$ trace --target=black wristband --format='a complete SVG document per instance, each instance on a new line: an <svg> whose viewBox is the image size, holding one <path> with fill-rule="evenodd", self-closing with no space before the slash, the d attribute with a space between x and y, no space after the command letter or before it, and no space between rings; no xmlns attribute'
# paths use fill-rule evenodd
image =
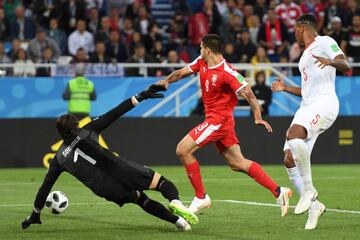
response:
<svg viewBox="0 0 360 240"><path fill-rule="evenodd" d="M144 92L141 92L139 93L134 96L138 102L140 102L146 99Z"/></svg>

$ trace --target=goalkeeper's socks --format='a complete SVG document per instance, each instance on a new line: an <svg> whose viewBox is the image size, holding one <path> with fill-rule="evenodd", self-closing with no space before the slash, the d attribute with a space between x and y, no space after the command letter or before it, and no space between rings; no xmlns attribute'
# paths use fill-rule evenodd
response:
<svg viewBox="0 0 360 240"><path fill-rule="evenodd" d="M165 178L166 177L161 176L157 185L156 188L157 191L161 192L164 198L168 199L170 202L175 199L179 199L179 195L178 191L176 187L172 182Z"/></svg>
<svg viewBox="0 0 360 240"><path fill-rule="evenodd" d="M206 193L205 192L204 186L202 180L201 174L200 172L200 168L197 160L196 160L191 164L185 165L186 172L191 183L195 191L195 194L197 198L203 199Z"/></svg>
<svg viewBox="0 0 360 240"><path fill-rule="evenodd" d="M254 162L250 165L250 166L248 174L253 178L260 184L266 188L270 190L275 197L276 199L279 195L280 194L276 191L279 187L274 181L264 170L258 163Z"/></svg>
<svg viewBox="0 0 360 240"><path fill-rule="evenodd" d="M141 195L137 201L136 203L145 211L148 213L161 219L169 222L175 224L179 218L179 217L174 215L166 208L160 203L149 198L143 193L141 193Z"/></svg>

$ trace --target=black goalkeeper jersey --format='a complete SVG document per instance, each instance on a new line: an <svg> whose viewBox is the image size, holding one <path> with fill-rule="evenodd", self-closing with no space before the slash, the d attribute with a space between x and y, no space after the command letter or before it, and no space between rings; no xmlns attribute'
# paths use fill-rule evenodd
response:
<svg viewBox="0 0 360 240"><path fill-rule="evenodd" d="M75 177L94 192L95 194L108 200L113 201L121 205L126 202L130 201L134 191L138 190L141 191L147 189L151 182L154 172L150 169L134 162L128 161L116 156L110 151L102 147L98 141L100 133L119 117L133 108L134 106L130 98L120 104L112 110L97 118L80 129L77 129L72 136L66 138L51 162L48 171L36 197L34 205L37 209L42 209L45 203L46 198L57 179L60 174L65 171L69 173Z"/></svg>

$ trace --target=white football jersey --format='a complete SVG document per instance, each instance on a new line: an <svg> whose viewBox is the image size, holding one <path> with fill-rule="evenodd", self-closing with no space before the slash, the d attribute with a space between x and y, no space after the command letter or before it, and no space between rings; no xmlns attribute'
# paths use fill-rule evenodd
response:
<svg viewBox="0 0 360 240"><path fill-rule="evenodd" d="M322 69L315 63L316 59L312 56L318 56L333 59L337 56L343 53L338 45L335 40L328 36L317 36L314 41L305 49L300 59L299 64L299 68L301 75L301 81L302 105L311 104L315 99L320 98L326 98L330 100L338 101L335 89L336 68L328 66Z"/></svg>

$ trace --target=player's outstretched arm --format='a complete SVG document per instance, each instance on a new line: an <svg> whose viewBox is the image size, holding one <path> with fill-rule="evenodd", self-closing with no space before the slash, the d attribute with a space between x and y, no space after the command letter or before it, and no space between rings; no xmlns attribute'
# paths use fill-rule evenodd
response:
<svg viewBox="0 0 360 240"><path fill-rule="evenodd" d="M167 89L169 84L180 80L194 73L188 69L190 68L187 67L184 67L184 68L177 70L173 72L165 79L163 79L155 83L163 86Z"/></svg>
<svg viewBox="0 0 360 240"><path fill-rule="evenodd" d="M313 55L314 58L316 59L315 64L316 64L322 69L327 66L331 66L335 68L340 71L345 72L349 71L351 68L351 67L345 56L343 54L339 54L341 55L338 55L333 59L326 58L318 56Z"/></svg>
<svg viewBox="0 0 360 240"><path fill-rule="evenodd" d="M277 78L272 84L271 88L273 92L277 92L284 91L300 97L302 96L301 93L301 88L299 87L293 87L285 85L284 81L285 80Z"/></svg>
<svg viewBox="0 0 360 240"><path fill-rule="evenodd" d="M55 183L58 177L62 172L61 168L59 166L56 158L54 158L51 162L49 169L46 175L40 188L39 189L34 202L34 207L32 213L21 222L21 226L24 231L27 228L32 224L41 224L40 215L40 213L45 204L46 199L52 187Z"/></svg>
<svg viewBox="0 0 360 240"><path fill-rule="evenodd" d="M126 113L132 109L140 102L147 99L152 98L162 98L165 96L157 92L161 91L165 91L167 89L161 85L153 84L145 90L130 98L124 101L117 106L106 113L96 118L91 122L83 127L99 133L105 129L116 120Z"/></svg>
<svg viewBox="0 0 360 240"><path fill-rule="evenodd" d="M245 87L239 92L238 93L248 102L251 109L252 110L255 121L255 124L259 125L263 125L267 130L268 132L272 132L273 131L271 125L262 119L261 111L260 106L257 99L254 94L250 86L248 85Z"/></svg>

